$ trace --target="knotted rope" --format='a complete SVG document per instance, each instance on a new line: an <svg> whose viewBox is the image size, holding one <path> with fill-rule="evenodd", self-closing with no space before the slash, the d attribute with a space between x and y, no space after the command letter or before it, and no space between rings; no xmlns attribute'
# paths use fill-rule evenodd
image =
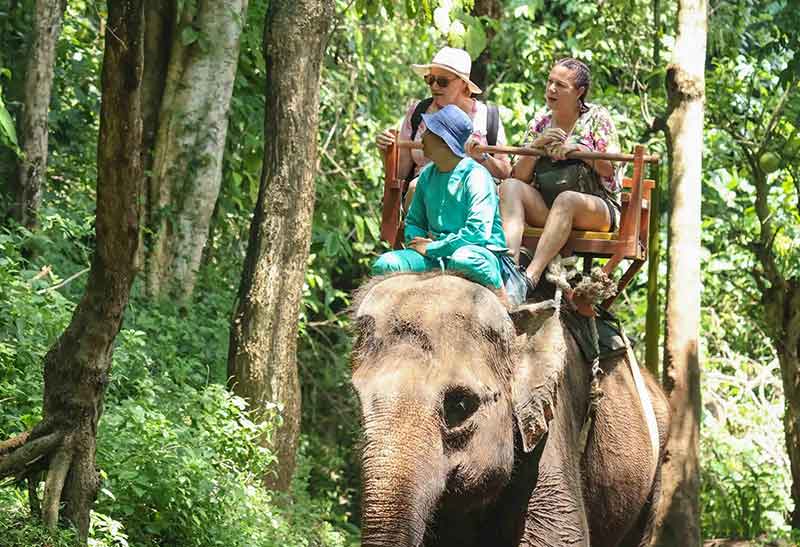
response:
<svg viewBox="0 0 800 547"><path fill-rule="evenodd" d="M588 436L596 416L600 401L604 395L600 383L600 377L603 372L599 364L599 338L595 316L591 316L589 320L594 353L594 357L591 368L591 379L588 406L585 419L579 435L579 444L582 455L585 451L588 441ZM594 305L616 294L616 283L599 267L594 267L588 276L583 276L572 291L573 298L578 297ZM574 277L578 272L574 272L569 278Z"/></svg>
<svg viewBox="0 0 800 547"><path fill-rule="evenodd" d="M560 311L563 291L572 291L569 281L579 274L578 270L575 268L578 258L574 256L566 258L563 258L557 254L549 264L545 274L545 278L554 285L556 289L553 301L553 305L557 313Z"/></svg>

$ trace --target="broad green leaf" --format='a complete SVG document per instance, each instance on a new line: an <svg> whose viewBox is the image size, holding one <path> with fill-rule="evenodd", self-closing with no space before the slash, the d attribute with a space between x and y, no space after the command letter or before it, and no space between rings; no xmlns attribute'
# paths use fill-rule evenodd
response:
<svg viewBox="0 0 800 547"><path fill-rule="evenodd" d="M487 46L487 39L486 34L479 20L472 18L473 20L469 22L464 39L466 49L472 58L476 59Z"/></svg>
<svg viewBox="0 0 800 547"><path fill-rule="evenodd" d="M199 39L199 34L192 26L187 26L182 29L181 34L181 40L183 45L187 46L195 42Z"/></svg>
<svg viewBox="0 0 800 547"><path fill-rule="evenodd" d="M2 96L0 96L0 136L2 136L4 142L7 141L11 144L8 146L18 152L18 143L14 124L10 114L5 107L4 103L2 100Z"/></svg>

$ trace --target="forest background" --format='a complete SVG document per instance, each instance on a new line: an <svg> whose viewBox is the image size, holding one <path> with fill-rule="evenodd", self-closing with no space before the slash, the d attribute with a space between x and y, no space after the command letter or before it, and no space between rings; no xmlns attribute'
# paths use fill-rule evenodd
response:
<svg viewBox="0 0 800 547"><path fill-rule="evenodd" d="M229 335L264 158L265 74L262 39L268 2L253 0L240 21L241 40L221 161L219 193L211 201L207 238L196 252L200 270L176 291L160 290L151 264L136 281L114 352L112 374L98 431L97 462L103 482L91 518L90 544L143 546L280 545L349 545L358 543L358 406L349 384L347 305L383 245L378 240L383 167L373 139L378 131L398 123L410 98L427 96L427 89L408 65L428 61L443 44L467 48L485 71L486 98L499 105L510 144L521 142L527 120L543 104L544 84L553 59L572 55L589 63L594 79L591 100L611 109L626 151L641 141L653 152L668 155L659 121L666 111L665 71L674 41L675 4L656 0L549 0L490 2L336 2L322 72L312 235L303 291L296 352L303 398L297 465L289 492L266 490L261 479L277 466L275 453L259 445L282 423L281 408L270 408L267 421L253 418L244 399L226 390ZM702 196L702 366L701 517L703 537L799 541L789 522L795 508L783 424L785 401L774 321L769 315L769 274L796 284L800 271L800 155L797 30L800 26L800 7L796 1L737 0L709 2ZM83 291L94 245L98 138L106 6L100 2L69 0L55 50L47 167L36 224L21 225L8 215L0 228L0 439L28 430L42 414L42 363L46 352L65 328ZM15 194L8 174L19 150L22 61L29 47L35 2L5 0L0 6L0 118L3 178L2 210L9 210ZM25 488L0 487L0 545L71 545L74 532L63 528L54 539L31 518ZM648 299L646 272L642 272L615 306L630 332L643 341ZM177 41L185 48L226 49L195 25L178 23ZM764 272L764 205L774 232L767 246L775 271ZM663 256L653 269L663 301L667 271ZM208 163L200 155L186 161L189 180ZM666 243L667 214L662 212L656 238ZM152 222L142 239L150 244L159 238ZM668 211L668 192L660 192L661 211ZM666 185L666 163L654 174ZM162 204L160 216L181 215ZM194 133L210 139L199 124ZM644 363L644 343L636 349Z"/></svg>

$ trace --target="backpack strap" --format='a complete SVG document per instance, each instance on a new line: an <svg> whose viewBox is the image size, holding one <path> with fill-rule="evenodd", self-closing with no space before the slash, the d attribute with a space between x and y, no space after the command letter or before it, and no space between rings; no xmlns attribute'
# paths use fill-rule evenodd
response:
<svg viewBox="0 0 800 547"><path fill-rule="evenodd" d="M497 138L499 127L499 110L497 105L487 103L487 144L494 147L497 143Z"/></svg>
<svg viewBox="0 0 800 547"><path fill-rule="evenodd" d="M411 133L410 140L414 141L417 131L422 120L422 114L425 113L432 103L433 101L433 96L420 101L415 108L412 114L411 121Z"/></svg>

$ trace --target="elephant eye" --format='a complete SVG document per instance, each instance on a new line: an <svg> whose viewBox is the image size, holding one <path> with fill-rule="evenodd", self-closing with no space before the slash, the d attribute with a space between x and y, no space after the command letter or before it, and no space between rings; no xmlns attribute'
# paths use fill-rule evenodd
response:
<svg viewBox="0 0 800 547"><path fill-rule="evenodd" d="M458 427L472 415L478 409L480 402L478 396L466 388L458 387L449 390L445 395L443 403L443 418L448 429L452 429Z"/></svg>

